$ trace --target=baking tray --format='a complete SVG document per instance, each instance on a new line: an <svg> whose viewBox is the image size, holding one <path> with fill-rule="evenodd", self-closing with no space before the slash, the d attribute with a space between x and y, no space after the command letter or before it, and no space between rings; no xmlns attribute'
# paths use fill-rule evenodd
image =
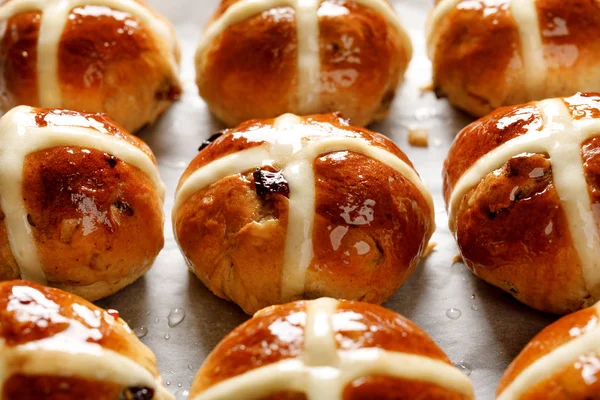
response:
<svg viewBox="0 0 600 400"><path fill-rule="evenodd" d="M447 217L442 196L442 165L454 135L471 120L422 88L431 82L431 65L426 55L424 29L426 17L432 5L433 0L393 0L394 4L413 41L414 57L388 120L371 127L395 141L411 159L434 196L438 229L433 238L437 248L419 267L410 280L384 305L412 320L428 332L455 363L460 364L473 380L478 399L493 399L499 379L510 362L532 337L556 318L529 309L507 295L475 278L462 263L453 263L458 250L447 226ZM162 375L169 389L180 399L185 398L195 375L206 356L224 336L248 318L238 307L212 295L188 269L173 237L170 218L177 182L203 140L224 127L211 117L194 84L194 52L204 26L220 0L148 0L152 5L172 21L180 38L183 52L181 73L185 90L181 99L153 126L140 133L156 154L163 179L167 187L165 245L152 270L144 277L114 296L99 302L102 307L117 309L134 330L146 334L141 340L156 353ZM410 128L426 128L430 135L430 147L425 149L410 147L407 137ZM186 316L181 323L173 327L168 324L168 315L175 309L182 309Z"/></svg>

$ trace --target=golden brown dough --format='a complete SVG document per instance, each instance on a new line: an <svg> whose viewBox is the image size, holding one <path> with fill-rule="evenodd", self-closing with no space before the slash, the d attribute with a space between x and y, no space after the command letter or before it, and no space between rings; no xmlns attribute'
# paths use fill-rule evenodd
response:
<svg viewBox="0 0 600 400"><path fill-rule="evenodd" d="M163 386L157 369L155 355L140 342L115 310L105 311L82 299L62 291L23 281L0 282L0 356L2 360L2 400L95 400L124 399L147 400L169 400L174 399Z"/></svg>
<svg viewBox="0 0 600 400"><path fill-rule="evenodd" d="M4 0L0 6L0 19L2 26L0 41L0 107L5 111L22 104L50 108L63 108L91 112L104 112L132 133L152 122L178 98L181 91L178 75L179 47L173 28L166 19L148 7L144 0L106 0L88 5L73 5L67 13L61 13L62 2L14 0Z"/></svg>
<svg viewBox="0 0 600 400"><path fill-rule="evenodd" d="M450 227L456 238L465 263L477 276L511 294L520 301L542 311L563 314L578 310L600 300L600 284L598 246L598 215L596 211L600 203L599 181L600 165L600 96L596 94L579 94L569 98L561 98L500 109L465 128L457 137L444 165L444 192L450 215Z"/></svg>
<svg viewBox="0 0 600 400"><path fill-rule="evenodd" d="M598 69L597 55L600 50L600 40L595 32L600 22L600 1L596 0L504 0L500 1L470 0L442 0L437 3L429 18L427 29L427 39L429 54L433 64L434 87L439 96L447 96L451 103L477 117L481 117L500 107L560 96L569 96L578 91L600 91L600 81L596 76Z"/></svg>
<svg viewBox="0 0 600 400"><path fill-rule="evenodd" d="M356 302L339 302L332 299L325 298L317 300L297 302L265 309L257 313L253 318L237 328L222 341L209 356L198 373L190 392L189 400L208 400L241 398L251 392L254 398L264 400L316 399L339 400L381 400L385 399L404 400L460 400L475 399L470 379L454 368L444 353L424 331L398 314L375 305Z"/></svg>
<svg viewBox="0 0 600 400"><path fill-rule="evenodd" d="M564 317L548 327L530 341L505 372L497 391L497 400L564 400L596 400L600 398L600 371L597 367L600 361L598 347L600 332L598 325L600 304Z"/></svg>
<svg viewBox="0 0 600 400"><path fill-rule="evenodd" d="M287 112L303 115L339 111L356 125L363 126L387 116L397 88L412 56L411 42L388 0L315 0L301 3L291 0L288 6L272 8L268 1L223 0L207 27L196 56L197 81L201 96L206 100L212 112L230 127L252 118L272 118Z"/></svg>
<svg viewBox="0 0 600 400"><path fill-rule="evenodd" d="M249 121L234 129L226 131L198 154L180 180L172 217L175 235L192 271L218 296L235 302L250 314L263 307L304 298L332 297L381 303L391 296L412 274L434 230L433 205L430 195L406 157L390 140L379 134L353 126L334 114L299 117L289 114L274 120Z"/></svg>
<svg viewBox="0 0 600 400"><path fill-rule="evenodd" d="M102 114L85 114L69 111L18 107L3 117L0 125L0 280L16 279L20 277L68 290L93 301L112 294L136 280L149 269L163 245L163 219L162 202L164 190L152 151L143 143Z"/></svg>

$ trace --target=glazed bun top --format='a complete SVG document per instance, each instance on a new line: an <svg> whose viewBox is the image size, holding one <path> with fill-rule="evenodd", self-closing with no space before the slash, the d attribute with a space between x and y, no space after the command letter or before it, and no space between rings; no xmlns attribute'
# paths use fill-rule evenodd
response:
<svg viewBox="0 0 600 400"><path fill-rule="evenodd" d="M600 327L598 323L600 316L600 303L594 306L565 316L547 327L534 337L510 365L500 382L497 392L497 400L530 399L593 399L600 391L600 370L598 366L598 344L600 340Z"/></svg>
<svg viewBox="0 0 600 400"><path fill-rule="evenodd" d="M284 399L339 400L344 399L415 398L465 400L474 398L472 385L468 377L453 366L443 352L426 333L411 322L391 311L368 303L344 302L324 298L319 300L298 302L268 308L259 312L250 320L236 329L221 342L209 356L198 374L190 392L190 400L207 400L244 398L251 392L254 399Z"/></svg>
<svg viewBox="0 0 600 400"><path fill-rule="evenodd" d="M75 96L75 90L98 97L100 92L90 90L103 82L111 88L118 84L118 75L104 76L110 63L122 68L127 65L124 61L137 57L142 49L161 55L149 61L153 68L169 69L173 78L178 75L179 47L175 33L169 21L148 7L144 0L4 0L0 6L0 21L6 21L9 27L14 30L14 38L5 40L5 54L0 55L7 69L30 68L31 58L38 64L30 75L23 72L12 77L21 87L12 87L11 77L7 75L9 89L2 96L17 96L3 103L13 106L26 99L33 102L27 104L50 108L64 108L73 101L63 101L70 96ZM115 108L108 103L119 101L114 93L107 93L107 98L103 100L103 108L86 111L100 111ZM103 48L93 49L98 38L105 40ZM113 21L125 21L125 25L117 29ZM36 96L23 94L37 88ZM119 120L130 121L123 114ZM128 129L134 130L140 127L131 125ZM133 113L141 111L132 109L126 111ZM121 85L130 90L126 82ZM72 26L72 21L77 21L78 25ZM116 80L107 84L106 79ZM173 87L164 90L180 90ZM164 60L165 67L158 64ZM84 104L89 104L83 99L79 100ZM71 85L67 90L63 84ZM136 92L129 95L136 96L140 93ZM124 34L129 42L122 39ZM90 60L94 55L98 59ZM169 97L168 92L163 95Z"/></svg>
<svg viewBox="0 0 600 400"><path fill-rule="evenodd" d="M232 110L235 99L211 104L212 110L230 126L234 126L250 118L268 118L287 112L305 115L340 110L334 106L344 103L335 98L336 93L354 98L365 107L372 107L358 101L361 96L371 98L374 92L383 92L391 98L412 56L412 45L409 36L388 0L293 0L283 1L261 0L224 0L209 23L198 47L196 58L198 71L204 73L213 62L216 66L214 74L219 73L218 68L228 68L227 74L217 80L222 85L232 84L226 78L238 84L230 89L244 95L257 96L264 107L253 107L255 115L248 115L249 110ZM256 88L255 82L269 84L269 93L279 101L262 99L259 94L246 91L246 87ZM344 116L352 117L354 124L365 125L372 120L353 107L349 107ZM202 95L212 97L212 92L218 90L209 85L201 85ZM278 72L262 66L273 62L272 52L277 56ZM390 55L389 71L377 69L379 65L388 65L387 59L390 48L395 54ZM245 68L240 71L234 66L240 62ZM218 92L225 98L231 94ZM230 49L221 49L226 42ZM374 97L373 102L381 102L380 98ZM261 76L268 69L269 76ZM230 31L239 35L231 37ZM273 79L273 73L280 75ZM237 29L238 23L243 29Z"/></svg>
<svg viewBox="0 0 600 400"><path fill-rule="evenodd" d="M427 239L434 229L434 210L432 197L410 162L392 141L382 135L352 126L336 114L318 115L303 117L287 114L276 119L249 121L215 139L211 145L201 151L182 176L178 187L173 213L174 220L183 204L196 193L226 177L266 167L280 172L265 180L263 187L257 188L265 191L263 195L282 194L289 198L289 212L282 269L281 296L284 302L299 299L304 292L307 272L313 260L313 237L316 209L316 179L313 165L316 159L331 153L338 153L341 160L345 159L345 152L362 154L386 165L397 171L421 194L422 216L413 217L427 219ZM367 198L363 206L347 206L354 200L350 194L343 204L333 195L327 195L321 201L334 208L351 225L366 225L374 220L372 205ZM348 173L355 173L356 164L348 164ZM414 238L420 245L422 238ZM378 218L385 218L382 213ZM348 207L345 212L342 206Z"/></svg>
<svg viewBox="0 0 600 400"><path fill-rule="evenodd" d="M444 175L444 194L448 206L450 228L455 232L457 212L467 193L474 188L488 175L504 165L509 159L526 154L541 154L549 158L552 168L552 183L560 199L560 205L564 211L573 241L573 245L579 255L587 288L593 299L600 300L600 271L597 250L600 246L595 207L599 200L597 193L597 166L593 159L597 152L600 133L600 95L591 93L581 93L572 97L553 99L512 107L502 108L465 128L456 138L445 164ZM544 168L531 170L530 178L542 177ZM502 200L498 198L498 207L502 206Z"/></svg>
<svg viewBox="0 0 600 400"><path fill-rule="evenodd" d="M438 1L429 18L426 31L429 55L434 65L434 78L436 87L456 105L477 116L483 116L498 107L558 96L568 96L577 91L600 91L595 77L598 61L596 55L600 49L600 44L595 33L600 15L600 2L587 0L558 1L554 0L515 0L489 1L443 0Z"/></svg>
<svg viewBox="0 0 600 400"><path fill-rule="evenodd" d="M102 382L114 385L121 391L119 398L172 399L171 395L163 388L153 353L139 341L116 311L105 311L82 299L62 291L23 281L0 282L0 353L2 361L2 378L3 396L13 393L4 398L27 398L28 388L18 386L18 381L24 377L46 379L53 377L86 381L89 386ZM137 391L145 393L145 397L132 397Z"/></svg>
<svg viewBox="0 0 600 400"><path fill-rule="evenodd" d="M44 284L46 283L46 277L39 259L26 203L26 195L23 191L24 173L26 163L40 151L55 148L80 148L84 151L97 150L106 154L106 164L98 167L109 167L116 164L119 160L139 170L148 177L161 201L164 199L165 188L160 178L156 161L151 151L145 143L128 133L121 127L102 114L88 114L62 110L51 110L21 106L10 111L0 121L0 198L0 203L8 238L13 255L20 269L22 278ZM63 188L53 187L48 189L59 193ZM56 169L60 172L60 161L57 159ZM90 192L90 200L95 196Z"/></svg>

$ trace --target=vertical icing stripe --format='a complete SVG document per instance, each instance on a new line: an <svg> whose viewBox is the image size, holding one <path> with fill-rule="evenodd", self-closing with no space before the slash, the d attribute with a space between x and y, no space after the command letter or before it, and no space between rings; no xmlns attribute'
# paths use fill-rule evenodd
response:
<svg viewBox="0 0 600 400"><path fill-rule="evenodd" d="M496 400L517 400L521 398L530 390L554 376L555 374L577 362L581 356L600 352L600 326L577 337L541 357L522 371L498 396ZM597 316L600 312L600 302L594 306Z"/></svg>
<svg viewBox="0 0 600 400"><path fill-rule="evenodd" d="M59 108L63 106L62 95L59 77L59 47L62 35L71 12L75 8L90 5L105 6L115 10L126 12L139 19L148 27L163 44L168 52L167 57L175 74L178 70L175 52L177 46L175 37L168 23L156 16L147 8L134 0L13 0L0 7L0 20L6 20L20 13L34 11L42 12L42 17L37 45L38 94L40 106L50 108Z"/></svg>
<svg viewBox="0 0 600 400"><path fill-rule="evenodd" d="M290 191L288 210L288 218L287 233L284 250L284 258L282 272L281 299L298 300L304 292L307 272L312 262L314 254L313 247L313 234L316 202L315 185L315 177L313 169L313 159L302 159L293 162L285 167L282 172L288 183Z"/></svg>
<svg viewBox="0 0 600 400"><path fill-rule="evenodd" d="M313 164L315 159L324 154L342 151L349 151L364 155L387 165L394 169L415 186L429 206L431 219L434 220L434 207L431 195L416 172L400 158L384 149L371 145L367 140L345 137L329 137L310 140L306 139L308 131L315 128L307 124L301 124L299 118L288 113L275 120L274 129L283 131L271 138L272 142L220 158L196 170L181 184L176 196L173 212L173 216L177 215L177 210L195 193L226 177L267 165L277 165L281 167L290 189L287 235L285 244L281 288L282 301L290 301L302 295L305 287L307 271L313 260L313 235L316 197Z"/></svg>
<svg viewBox="0 0 600 400"><path fill-rule="evenodd" d="M321 68L319 36L319 18L318 11L323 0L242 0L230 6L217 20L208 26L200 41L196 55L197 62L202 60L211 43L229 27L242 22L265 11L278 7L289 6L295 9L296 14L298 78L297 102L299 113L306 114L318 112L320 108L320 82ZM408 34L391 5L384 0L352 0L357 4L370 8L383 16L398 32L405 46L409 60L412 56L412 43Z"/></svg>
<svg viewBox="0 0 600 400"><path fill-rule="evenodd" d="M319 111L320 105L320 74L321 70L319 36L319 23L318 10L320 6L321 0L297 0L296 7L296 18L298 49L298 99L297 101L299 113L304 114L311 114Z"/></svg>
<svg viewBox="0 0 600 400"><path fill-rule="evenodd" d="M533 0L511 0L511 11L519 32L521 44L521 55L523 60L524 72L524 83L528 90L530 98L535 99L539 98L538 93L544 84L547 70L543 50L542 36L539 24L537 8L537 3Z"/></svg>
<svg viewBox="0 0 600 400"><path fill-rule="evenodd" d="M428 51L428 55L431 60L434 60L436 43L434 41L434 36L436 31L442 20L463 0L442 0L439 4L434 7L427 20L425 29Z"/></svg>
<svg viewBox="0 0 600 400"><path fill-rule="evenodd" d="M29 344L11 347L0 345L0 393L3 393L3 386L10 377L16 374L31 376L54 376L71 377L93 381L109 382L127 387L148 387L154 389L156 400L171 400L175 398L163 387L161 379L155 377L138 363L120 354L92 343L88 343L82 348L78 347L76 351L65 351L50 349L37 348L33 342Z"/></svg>
<svg viewBox="0 0 600 400"><path fill-rule="evenodd" d="M453 367L443 362L423 356L389 351L378 348L367 348L341 351L337 350L336 332L332 324L332 317L336 312L339 302L333 299L323 298L309 302L305 329L304 352L301 358L284 360L258 368L219 383L193 398L193 400L224 400L233 398L243 400L260 399L279 392L288 391L304 393L308 400L342 400L344 390L348 384L357 379L370 376L387 376L391 378L407 379L430 383L464 395L469 398L474 398L474 391L469 378Z"/></svg>
<svg viewBox="0 0 600 400"><path fill-rule="evenodd" d="M587 139L589 134L598 134L600 131L591 131L586 135L574 125L569 110L562 100L557 99L544 101L539 103L546 127L553 132L554 143L549 143L548 150L552 165L554 186L562 204L573 240L573 244L579 255L583 276L588 290L595 300L600 299L600 260L597 253L600 248L600 241L595 217L593 212L581 154L583 142Z"/></svg>
<svg viewBox="0 0 600 400"><path fill-rule="evenodd" d="M34 117L35 111L29 107L17 107L4 116L0 121L0 192L0 204L5 215L5 223L12 253L20 269L22 279L45 284L46 280L37 251L34 237L28 219L23 190L23 172L25 160L28 155L44 149L62 146L71 146L89 148L110 154L124 162L139 169L152 180L159 195L163 200L165 190L157 168L149 156L137 147L120 139L89 128L70 126L57 126L49 125L43 128L31 126L30 122Z"/></svg>
<svg viewBox="0 0 600 400"><path fill-rule="evenodd" d="M574 246L578 253L587 290L596 300L600 299L600 261L597 256L597 250L600 246L600 238L590 199L581 156L581 147L586 140L600 134L600 123L589 123L589 121L573 121L569 111L562 99L552 99L538 103L545 125L541 131L533 130L503 144L476 161L460 178L454 188L449 201L449 224L452 231L456 236L456 214L461 201L469 190L477 186L487 175L503 165L511 158L523 153L547 153L550 157L555 187L567 219Z"/></svg>

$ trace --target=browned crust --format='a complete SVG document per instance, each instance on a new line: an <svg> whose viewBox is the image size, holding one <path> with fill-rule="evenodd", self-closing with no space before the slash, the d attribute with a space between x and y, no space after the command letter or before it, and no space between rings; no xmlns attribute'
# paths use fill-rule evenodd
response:
<svg viewBox="0 0 600 400"><path fill-rule="evenodd" d="M450 11L434 29L430 50L434 66L434 83L438 94L448 96L451 103L476 116L482 116L501 106L523 103L528 101L569 95L578 91L600 91L600 85L592 77L597 67L596 56L600 50L600 42L593 33L600 22L600 3L595 0L578 0L566 2L558 0L544 0L536 1L539 28L541 32L544 59L547 67L547 74L537 87L531 87L525 72L523 50L519 30L510 9L510 2L489 3L483 0L472 2L459 2L459 6Z"/></svg>
<svg viewBox="0 0 600 400"><path fill-rule="evenodd" d="M257 368L286 359L301 357L303 353L304 331L306 312L309 302L301 301L280 306L270 307L260 312L252 319L238 327L221 342L210 355L198 373L190 392L190 397L195 396L218 383ZM427 334L410 321L393 312L371 304L354 302L341 302L332 318L338 344L340 350L351 350L372 347L418 355L442 361L451 365L444 353ZM416 395L425 396L418 398L453 399L464 399L469 398L429 383L378 376L362 378L349 384L344 392L344 399L414 399ZM266 397L267 400L292 399L305 399L302 393L284 393ZM353 329L349 321L366 326L368 334ZM377 396L368 396L369 390Z"/></svg>
<svg viewBox="0 0 600 400"><path fill-rule="evenodd" d="M419 399L452 400L467 400L471 397L454 392L446 388L427 382L423 382L414 380L398 379L392 379L388 377L378 376L358 379L354 381L346 387L343 397L344 400L410 400Z"/></svg>
<svg viewBox="0 0 600 400"><path fill-rule="evenodd" d="M307 273L307 281L303 298L332 297L381 303L394 293L412 273L433 232L432 212L425 198L414 185L394 169L368 157L347 152L319 156L313 165L316 179L316 216L313 235L314 257ZM281 298L281 275L287 228L288 197L278 193L266 199L258 197L252 170L239 174L225 178L192 195L173 214L174 228L181 248L193 271L217 296L234 301L250 314L263 307L290 300ZM271 120L249 122L233 130L228 131L201 152L183 175L180 185L197 169L228 154L241 151L261 144L260 130L265 130L265 139L274 134ZM404 154L388 138L364 129L350 126L335 114L304 117L303 123L311 126L306 132L307 138L317 140L324 134L341 137L359 138L393 153L412 166ZM364 212L373 213L372 220L362 220L360 214L364 207ZM332 235L338 234L341 228L340 243Z"/></svg>
<svg viewBox="0 0 600 400"><path fill-rule="evenodd" d="M320 47L321 69L321 106L318 112L338 111L351 120L354 125L364 126L375 120L381 120L387 117L398 86L408 66L410 59L409 49L404 45L402 37L388 22L385 17L372 9L358 4L350 0L327 0L322 3L320 12ZM328 15L324 10L332 6L346 8L347 13L340 15Z"/></svg>
<svg viewBox="0 0 600 400"><path fill-rule="evenodd" d="M458 134L450 150L444 165L443 175L444 181L444 196L448 205L454 186L463 174L479 159L491 151L510 140L527 133L531 130L542 130L543 121L537 106L533 103L527 105L507 107L495 111L489 115L476 121L465 128Z"/></svg>
<svg viewBox="0 0 600 400"><path fill-rule="evenodd" d="M71 321L75 321L88 329L97 329L101 335L100 339L87 338L87 342L94 342L105 348L116 352L138 363L154 375L158 376L154 354L136 338L122 319L115 320L111 314L76 296L57 289L50 288L24 281L11 281L9 282L0 282L0 337L4 340L6 345L10 347L33 342L48 338L65 331ZM86 319L77 313L74 304L79 305L98 316L99 326L90 326ZM29 288L27 292L32 290L43 295L44 303L37 302L28 295L15 295L21 287ZM73 336L70 340L75 344L79 340L86 340L79 337ZM65 317L68 322L61 322ZM25 314L29 318L22 318Z"/></svg>
<svg viewBox="0 0 600 400"><path fill-rule="evenodd" d="M568 224L559 198L553 185L550 161L541 155L524 154L509 159L503 167L487 175L479 185L462 199L456 219L456 238L462 254L468 266L476 275L513 295L521 301L539 310L563 314L577 310L586 305L589 295L586 289L577 252L573 246Z"/></svg>
<svg viewBox="0 0 600 400"><path fill-rule="evenodd" d="M530 341L529 343L510 365L500 382L497 393L501 394L523 371L537 360L577 337L587 326L598 323L598 316L595 308L588 308L562 318L546 328ZM536 399L595 399L596 397L587 397L583 394L589 395L598 393L597 386L583 384L580 371L574 371L573 365L562 371L557 371L553 377L533 388L523 399L531 400ZM545 397L540 394L544 393Z"/></svg>
<svg viewBox="0 0 600 400"><path fill-rule="evenodd" d="M91 5L72 10L62 35L59 47L59 82L62 90L63 107L81 111L105 112L132 132L153 121L182 93L179 82L164 54L166 50L149 28L136 18L126 13L113 11L106 7L93 7L94 12L90 13ZM20 104L39 105L37 75L37 44L39 37L40 13L23 13L6 20L7 29L0 42L0 73L1 105L4 111ZM174 57L179 58L179 49ZM146 2L139 2L147 7Z"/></svg>
<svg viewBox="0 0 600 400"><path fill-rule="evenodd" d="M279 7L267 11L229 27L197 57L197 81L201 95L207 102L212 112L229 126L234 126L248 119L275 117L285 112L300 113L297 82L298 78L297 30L294 9L290 7ZM340 111L357 125L362 126L386 116L398 85L408 65L410 53L402 38L384 17L368 7L361 6L350 0L325 0L321 5L319 12L321 71L320 105L312 110L303 110L304 113ZM219 18L235 1L223 0L209 24ZM332 15L326 10L333 6L345 10L344 15Z"/></svg>
<svg viewBox="0 0 600 400"><path fill-rule="evenodd" d="M112 294L145 273L163 246L163 225L162 202L153 181L142 171L109 154L92 149L64 146L39 151L25 157L23 174L23 192L27 194L25 201L29 221L43 268L50 285L64 288L93 300ZM157 162L148 146L102 115L40 109L34 109L36 126L55 125L59 130L61 125L76 126L86 119L101 123L107 133L131 144L145 152L152 161ZM0 279L14 279L20 276L6 234L6 227L4 223L0 229Z"/></svg>
<svg viewBox="0 0 600 400"><path fill-rule="evenodd" d="M109 383L62 377L13 375L7 379L3 387L3 400L68 400L72 399L89 400L109 400L118 399L124 389L118 385Z"/></svg>
<svg viewBox="0 0 600 400"><path fill-rule="evenodd" d="M477 116L482 116L503 105L523 103L528 100L527 93L522 89L523 74L520 66L523 62L521 55L519 34L512 16L506 6L507 1L501 6L486 4L485 0L478 0L471 6L460 9L454 8L435 29L433 41L436 47L432 48L434 85L438 94L447 96L453 104Z"/></svg>
<svg viewBox="0 0 600 400"><path fill-rule="evenodd" d="M397 171L388 166L363 155L343 152L323 156L315 160L314 169L316 180L316 213L313 237L314 258L307 275L306 297L315 298L324 296L363 301L380 304L388 298L405 282L415 269L434 229L429 207L419 190ZM365 219L365 211L373 215Z"/></svg>

